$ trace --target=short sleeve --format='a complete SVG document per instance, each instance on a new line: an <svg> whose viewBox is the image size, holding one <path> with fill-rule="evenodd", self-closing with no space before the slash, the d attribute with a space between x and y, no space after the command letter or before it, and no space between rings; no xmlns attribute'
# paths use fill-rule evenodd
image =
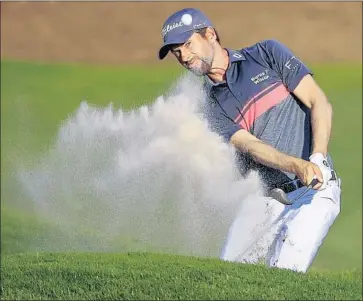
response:
<svg viewBox="0 0 363 301"><path fill-rule="evenodd" d="M265 40L259 43L260 52L264 59L275 72L280 76L283 83L290 92L293 92L303 77L309 74L313 75L312 71L287 47L282 43L276 40Z"/></svg>

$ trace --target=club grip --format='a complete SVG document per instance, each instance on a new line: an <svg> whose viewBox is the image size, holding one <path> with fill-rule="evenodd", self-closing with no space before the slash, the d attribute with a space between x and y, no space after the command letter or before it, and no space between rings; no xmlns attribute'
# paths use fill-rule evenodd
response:
<svg viewBox="0 0 363 301"><path fill-rule="evenodd" d="M320 182L319 181L315 176L309 185L309 187L313 187Z"/></svg>

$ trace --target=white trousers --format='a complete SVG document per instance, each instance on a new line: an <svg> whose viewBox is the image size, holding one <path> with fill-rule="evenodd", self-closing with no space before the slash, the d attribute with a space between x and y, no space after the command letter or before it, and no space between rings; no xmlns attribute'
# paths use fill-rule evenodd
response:
<svg viewBox="0 0 363 301"><path fill-rule="evenodd" d="M273 267L292 270L305 273L313 261L329 230L340 212L341 179L330 181L325 189L321 191L311 189L302 197L292 205L285 205L269 197L252 198L245 200L232 225L229 230L228 236L221 256L222 260L255 264L264 262L268 267ZM287 194L289 199L293 199L307 187L303 187Z"/></svg>

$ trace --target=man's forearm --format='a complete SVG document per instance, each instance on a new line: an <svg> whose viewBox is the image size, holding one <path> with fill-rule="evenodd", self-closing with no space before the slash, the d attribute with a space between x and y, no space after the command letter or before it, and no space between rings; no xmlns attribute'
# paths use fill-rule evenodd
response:
<svg viewBox="0 0 363 301"><path fill-rule="evenodd" d="M287 172L295 173L297 166L302 162L299 162L303 160L286 154L279 151L273 147L261 141L257 140L252 140L247 143L243 143L243 145L239 143L235 143L236 147L240 148L242 151L247 152L258 162L264 165L280 170Z"/></svg>
<svg viewBox="0 0 363 301"><path fill-rule="evenodd" d="M327 155L329 142L331 133L332 115L332 106L328 101L324 102L320 101L315 103L311 108L311 120L312 126L313 144L312 153L321 153L325 156Z"/></svg>

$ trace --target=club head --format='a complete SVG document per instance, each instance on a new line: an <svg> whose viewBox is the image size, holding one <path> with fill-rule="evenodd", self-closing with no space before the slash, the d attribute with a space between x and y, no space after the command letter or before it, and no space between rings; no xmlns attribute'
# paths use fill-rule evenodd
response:
<svg viewBox="0 0 363 301"><path fill-rule="evenodd" d="M271 190L270 189L269 196L272 198L276 200L285 205L292 205L293 203L294 202L288 199L286 194L282 189L278 188L275 188Z"/></svg>
<svg viewBox="0 0 363 301"><path fill-rule="evenodd" d="M313 179L303 192L292 200L288 199L287 195L286 194L282 189L278 188L271 189L269 192L269 196L274 199L285 205L291 205L294 203L304 195L313 187L319 182L316 176L314 175Z"/></svg>

